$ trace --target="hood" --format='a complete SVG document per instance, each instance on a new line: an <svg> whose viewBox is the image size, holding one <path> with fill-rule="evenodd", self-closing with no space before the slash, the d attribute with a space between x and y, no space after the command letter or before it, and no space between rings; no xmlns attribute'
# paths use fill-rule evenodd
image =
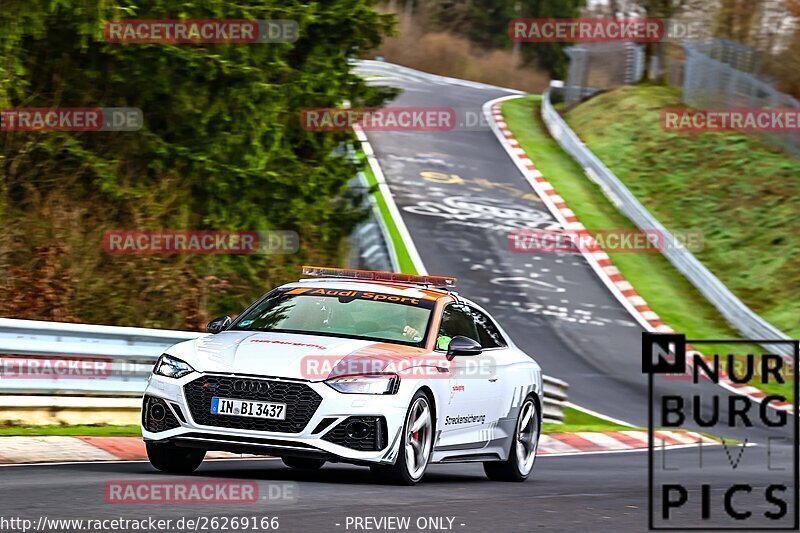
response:
<svg viewBox="0 0 800 533"><path fill-rule="evenodd" d="M178 344L169 349L168 353L185 361L198 371L258 375L317 381L326 379L331 375L353 374L368 370L378 371L390 361L406 360L427 353L424 349L388 343L312 335L269 332L227 331L214 335L207 335Z"/></svg>

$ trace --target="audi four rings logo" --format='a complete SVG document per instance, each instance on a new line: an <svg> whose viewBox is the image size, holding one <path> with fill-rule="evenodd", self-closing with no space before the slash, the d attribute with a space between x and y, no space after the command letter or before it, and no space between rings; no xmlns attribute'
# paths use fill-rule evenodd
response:
<svg viewBox="0 0 800 533"><path fill-rule="evenodd" d="M270 388L270 384L264 381L250 380L238 380L233 383L233 390L236 392L263 393L267 392Z"/></svg>

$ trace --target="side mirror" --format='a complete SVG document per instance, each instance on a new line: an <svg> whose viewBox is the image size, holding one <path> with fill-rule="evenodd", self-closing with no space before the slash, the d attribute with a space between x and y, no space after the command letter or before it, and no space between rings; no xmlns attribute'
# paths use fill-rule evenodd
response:
<svg viewBox="0 0 800 533"><path fill-rule="evenodd" d="M447 355L448 359L451 359L456 356L474 356L482 353L482 346L476 341L465 336L458 335L453 337L449 344Z"/></svg>
<svg viewBox="0 0 800 533"><path fill-rule="evenodd" d="M207 332L214 334L218 333L226 329L232 322L231 316L223 316L215 319L208 323L207 328Z"/></svg>

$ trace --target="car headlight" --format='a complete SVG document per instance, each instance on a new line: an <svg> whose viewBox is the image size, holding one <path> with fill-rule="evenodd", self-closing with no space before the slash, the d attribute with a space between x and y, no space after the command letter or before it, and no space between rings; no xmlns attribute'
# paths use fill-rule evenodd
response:
<svg viewBox="0 0 800 533"><path fill-rule="evenodd" d="M400 379L396 374L383 374L381 375L368 375L346 376L329 379L325 383L339 392L350 394L395 394L398 390Z"/></svg>
<svg viewBox="0 0 800 533"><path fill-rule="evenodd" d="M194 370L190 365L183 361L167 354L162 354L156 363L153 372L154 374L177 379L194 372Z"/></svg>

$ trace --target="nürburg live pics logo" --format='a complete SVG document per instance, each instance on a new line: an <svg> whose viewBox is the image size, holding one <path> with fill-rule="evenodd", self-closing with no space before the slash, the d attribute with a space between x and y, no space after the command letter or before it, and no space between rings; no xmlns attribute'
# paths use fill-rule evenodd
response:
<svg viewBox="0 0 800 533"><path fill-rule="evenodd" d="M798 510L798 405L798 385L794 377L798 361L798 340L687 340L684 335L644 332L641 368L648 378L649 401L648 519L650 529L680 531L797 530L800 525ZM714 440L668 447L660 435L661 428L673 432L683 430L702 433Z"/></svg>

